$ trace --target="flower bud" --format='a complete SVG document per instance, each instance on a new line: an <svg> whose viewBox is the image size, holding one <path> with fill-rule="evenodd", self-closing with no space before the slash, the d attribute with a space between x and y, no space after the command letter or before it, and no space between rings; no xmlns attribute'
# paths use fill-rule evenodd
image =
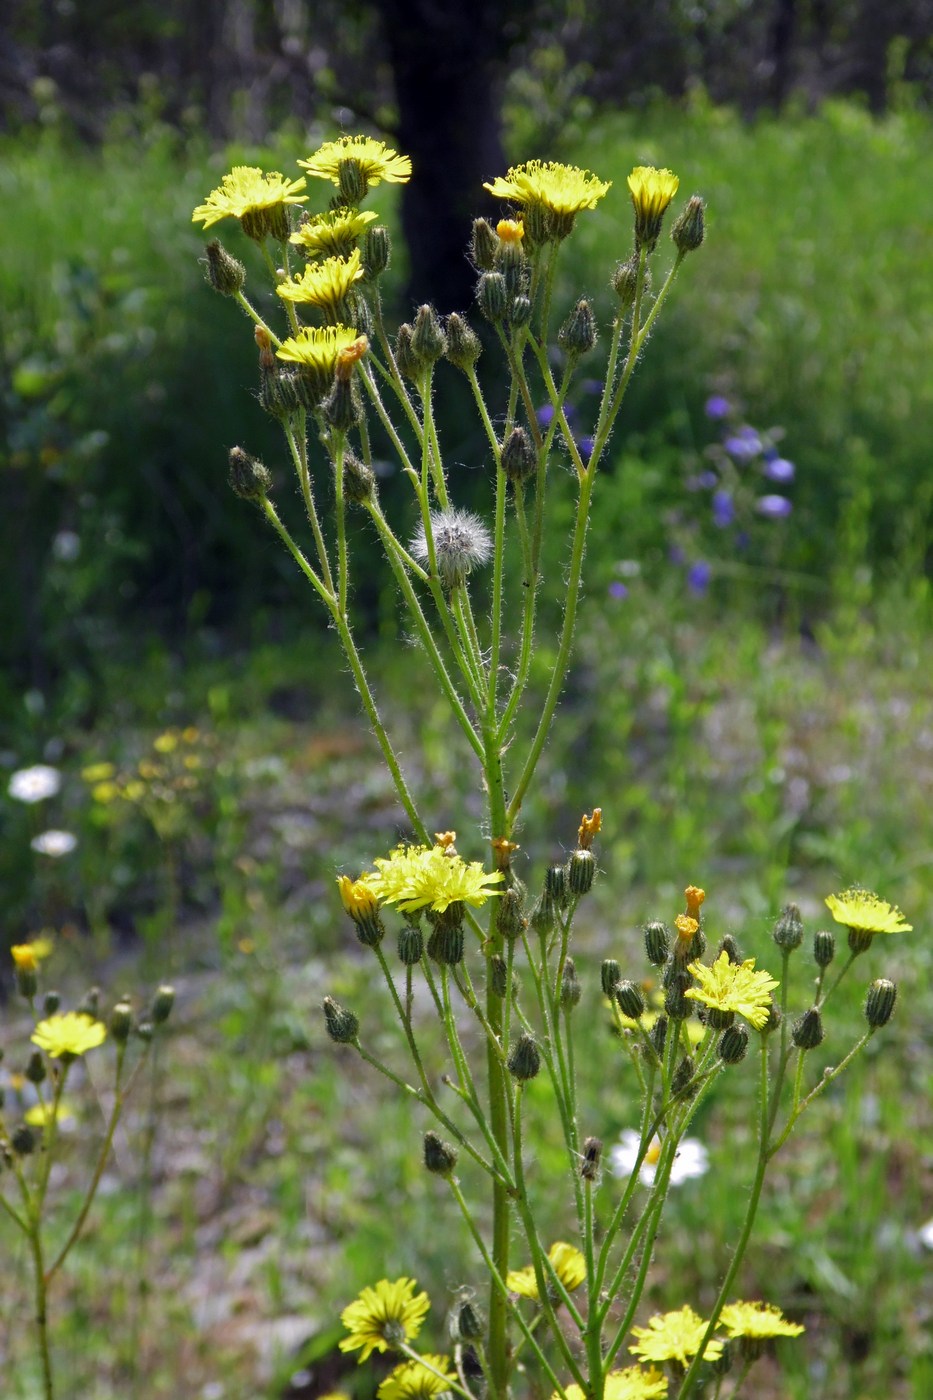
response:
<svg viewBox="0 0 933 1400"><path fill-rule="evenodd" d="M507 318L512 329L519 328L530 323L532 312L532 303L526 295L521 294L514 297L508 310Z"/></svg>
<svg viewBox="0 0 933 1400"><path fill-rule="evenodd" d="M343 459L343 474L344 492L347 499L356 504L363 503L372 496L375 485L375 475L372 469L350 450L346 450Z"/></svg>
<svg viewBox="0 0 933 1400"><path fill-rule="evenodd" d="M545 876L544 891L558 908L564 908L568 901L568 884L567 869L565 865L554 864L548 868Z"/></svg>
<svg viewBox="0 0 933 1400"><path fill-rule="evenodd" d="M650 1038L653 1046L658 1055L663 1055L665 1047L668 1025L668 1019L664 1016L660 1016L650 1031Z"/></svg>
<svg viewBox="0 0 933 1400"><path fill-rule="evenodd" d="M645 1014L645 1003L644 996L640 988L629 979L619 980L614 989L614 995L620 1009L625 1016L632 1020L638 1020Z"/></svg>
<svg viewBox="0 0 933 1400"><path fill-rule="evenodd" d="M583 895L591 889L596 874L596 862L593 854L589 849L578 848L572 853L567 866L567 875L570 892L575 895Z"/></svg>
<svg viewBox="0 0 933 1400"><path fill-rule="evenodd" d="M473 221L470 249L471 260L477 269L484 272L491 272L495 267L500 247L500 240L490 223L484 218L479 218Z"/></svg>
<svg viewBox="0 0 933 1400"><path fill-rule="evenodd" d="M455 1147L442 1139L439 1135L432 1131L427 1131L424 1137L424 1164L427 1170L433 1174L446 1178L450 1178L457 1163L458 1153Z"/></svg>
<svg viewBox="0 0 933 1400"><path fill-rule="evenodd" d="M894 1012L897 996L897 988L895 983L887 979L877 979L869 985L864 1010L865 1018L871 1028L880 1028L887 1024Z"/></svg>
<svg viewBox="0 0 933 1400"><path fill-rule="evenodd" d="M470 1299L466 1298L461 1300L453 1316L451 1330L454 1336L454 1340L473 1341L483 1336L485 1331L485 1321L481 1314Z"/></svg>
<svg viewBox="0 0 933 1400"><path fill-rule="evenodd" d="M781 1027L783 1019L783 1014L779 1005L772 996L768 1010L768 1018L764 1024L760 1029L760 1033L764 1035L770 1034Z"/></svg>
<svg viewBox="0 0 933 1400"><path fill-rule="evenodd" d="M436 312L432 305L426 304L419 307L413 328L411 346L413 354L425 364L432 365L446 353L447 341Z"/></svg>
<svg viewBox="0 0 933 1400"><path fill-rule="evenodd" d="M538 933L547 936L552 932L556 921L556 911L553 901L545 888L531 912L530 921L532 928Z"/></svg>
<svg viewBox="0 0 933 1400"><path fill-rule="evenodd" d="M830 965L835 955L835 934L829 930L820 930L814 935L813 950L814 960L819 967L824 969Z"/></svg>
<svg viewBox="0 0 933 1400"><path fill-rule="evenodd" d="M772 934L774 940L778 947L788 952L796 949L801 943L803 936L803 924L799 908L796 904L789 903L783 909L775 923Z"/></svg>
<svg viewBox="0 0 933 1400"><path fill-rule="evenodd" d="M92 986L86 991L84 996L76 1009L77 1014L86 1015L96 1019L98 1016L101 992L98 986Z"/></svg>
<svg viewBox="0 0 933 1400"><path fill-rule="evenodd" d="M17 966L15 968L15 979L18 992L25 999L30 1000L35 996L38 989L38 975L35 966Z"/></svg>
<svg viewBox="0 0 933 1400"><path fill-rule="evenodd" d="M151 1020L146 1019L138 1022L135 1028L135 1034L141 1040L147 1043L151 1042L154 1036L155 1028Z"/></svg>
<svg viewBox="0 0 933 1400"><path fill-rule="evenodd" d="M25 1076L28 1081L36 1085L42 1083L47 1076L47 1071L45 1061L41 1053L37 1050L32 1052L25 1071Z"/></svg>
<svg viewBox="0 0 933 1400"><path fill-rule="evenodd" d="M350 377L342 377L338 375L335 379L328 395L321 406L324 417L328 424L339 432L346 432L357 424L362 416L362 407L356 382Z"/></svg>
<svg viewBox="0 0 933 1400"><path fill-rule="evenodd" d="M674 1096L686 1095L694 1078L695 1072L695 1065L692 1056L683 1056L675 1070L671 1084L671 1089ZM690 1091L691 1095L695 1090Z"/></svg>
<svg viewBox="0 0 933 1400"><path fill-rule="evenodd" d="M795 1021L792 1028L792 1038L795 1045L802 1050L807 1051L818 1047L824 1038L824 1032L820 1012L815 1008L811 1008Z"/></svg>
<svg viewBox="0 0 933 1400"><path fill-rule="evenodd" d="M267 495L272 486L272 475L261 461L251 456L240 447L235 447L229 451L229 483L234 493L244 499L259 500Z"/></svg>
<svg viewBox="0 0 933 1400"><path fill-rule="evenodd" d="M509 300L504 277L498 272L484 272L478 281L476 295L480 309L485 318L493 324L499 324L505 319Z"/></svg>
<svg viewBox="0 0 933 1400"><path fill-rule="evenodd" d="M536 1077L540 1069L540 1054L535 1039L529 1034L522 1032L514 1044L508 1057L507 1064L508 1069L515 1079L521 1082L527 1081Z"/></svg>
<svg viewBox="0 0 933 1400"><path fill-rule="evenodd" d="M337 1043L350 1043L356 1040L359 1028L358 1018L350 1011L342 1006L330 997L325 997L323 1004L327 1033Z"/></svg>
<svg viewBox="0 0 933 1400"><path fill-rule="evenodd" d="M620 309L624 314L634 303L637 287L639 264L639 258L635 256L617 266L611 280L611 286L620 300Z"/></svg>
<svg viewBox="0 0 933 1400"><path fill-rule="evenodd" d="M211 287L221 295L233 296L242 291L246 281L246 270L243 264L227 252L219 240L215 239L206 245L205 272L206 279Z"/></svg>
<svg viewBox="0 0 933 1400"><path fill-rule="evenodd" d="M560 1005L565 1010L570 1011L578 1004L582 996L582 987L576 975L575 965L572 958L567 957L565 961L561 979L560 994Z"/></svg>
<svg viewBox="0 0 933 1400"><path fill-rule="evenodd" d="M605 996L610 998L614 996L616 986L621 980L621 971L619 963L613 959L606 959L601 963L600 976L601 988Z"/></svg>
<svg viewBox="0 0 933 1400"><path fill-rule="evenodd" d="M733 965L740 965L743 960L742 955L737 942L733 935L727 933L720 941L716 957L725 952L729 962Z"/></svg>
<svg viewBox="0 0 933 1400"><path fill-rule="evenodd" d="M363 269L365 281L373 283L389 268L391 255L391 242L388 229L380 224L368 229L361 245L361 265Z"/></svg>
<svg viewBox="0 0 933 1400"><path fill-rule="evenodd" d="M747 1052L749 1040L749 1034L746 1026L741 1023L736 1023L726 1029L720 1039L719 1046L719 1056L727 1064L737 1064L744 1058Z"/></svg>
<svg viewBox="0 0 933 1400"><path fill-rule="evenodd" d="M125 1044L129 1037L133 1024L133 1015L132 1008L128 1002L121 1000L113 1008L110 1015L108 1025L110 1033L117 1044Z"/></svg>
<svg viewBox="0 0 933 1400"><path fill-rule="evenodd" d="M598 336L595 318L591 304L585 298L581 298L561 327L558 334L558 342L562 350L569 356L579 356L585 354L595 346Z"/></svg>
<svg viewBox="0 0 933 1400"><path fill-rule="evenodd" d="M497 901L496 916L496 928L498 933L510 940L520 935L527 926L527 921L524 916L524 887L517 881L507 889Z"/></svg>
<svg viewBox="0 0 933 1400"><path fill-rule="evenodd" d="M153 997L150 1008L150 1014L154 1023L159 1025L167 1022L173 1010L175 999L175 987L169 984L163 984L158 987Z"/></svg>
<svg viewBox="0 0 933 1400"><path fill-rule="evenodd" d="M423 934L418 926L407 922L398 935L397 948L399 958L404 966L413 966L419 963L423 954L424 944Z"/></svg>
<svg viewBox="0 0 933 1400"><path fill-rule="evenodd" d="M667 926L658 920L647 924L643 929L647 958L653 965L660 966L665 962L668 956L670 944L670 934Z"/></svg>
<svg viewBox="0 0 933 1400"><path fill-rule="evenodd" d="M457 313L449 313L446 323L447 358L458 368L466 373L470 372L482 353L481 342L466 320Z"/></svg>
<svg viewBox="0 0 933 1400"><path fill-rule="evenodd" d="M705 202L698 196L694 195L690 198L671 228L671 236L679 252L686 253L697 249L703 244L705 233Z"/></svg>
<svg viewBox="0 0 933 1400"><path fill-rule="evenodd" d="M15 1153L21 1157L30 1155L34 1151L36 1143L36 1136L32 1129L26 1124L20 1124L13 1131L11 1138L11 1145Z"/></svg>
<svg viewBox="0 0 933 1400"><path fill-rule="evenodd" d="M502 444L500 458L501 467L508 479L515 484L525 481L535 473L537 462L537 455L527 431L521 426L515 426Z"/></svg>
<svg viewBox="0 0 933 1400"><path fill-rule="evenodd" d="M595 1180L599 1172L603 1143L598 1137L590 1136L585 1139L583 1146L583 1161L581 1167L581 1175L583 1179L591 1181Z"/></svg>
<svg viewBox="0 0 933 1400"><path fill-rule="evenodd" d="M508 988L508 965L501 956L495 955L490 959L489 968L490 984L495 995L501 999L506 996Z"/></svg>
<svg viewBox="0 0 933 1400"><path fill-rule="evenodd" d="M462 962L464 955L464 937L462 924L453 926L445 923L436 926L428 941L427 948L428 956L442 966L455 966Z"/></svg>
<svg viewBox="0 0 933 1400"><path fill-rule="evenodd" d="M685 990L691 985L692 979L688 978L685 982L681 976L675 975L670 981L665 995L664 1006L665 1013L670 1019L679 1020L684 1020L690 1017L694 1009L693 1002L685 997Z"/></svg>
<svg viewBox="0 0 933 1400"><path fill-rule="evenodd" d="M402 323L398 328L394 350L395 359L400 373L405 377L414 381L419 378L424 368L423 362L415 356L412 346L413 326L409 323Z"/></svg>
<svg viewBox="0 0 933 1400"><path fill-rule="evenodd" d="M46 1017L52 1016L59 1010L61 1003L61 994L56 990L51 990L45 993L43 1000L43 1010Z"/></svg>

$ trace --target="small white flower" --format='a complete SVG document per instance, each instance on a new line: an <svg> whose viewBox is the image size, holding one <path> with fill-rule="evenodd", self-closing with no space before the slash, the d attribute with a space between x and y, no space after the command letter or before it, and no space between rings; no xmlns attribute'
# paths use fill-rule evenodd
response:
<svg viewBox="0 0 933 1400"><path fill-rule="evenodd" d="M918 1229L917 1236L922 1246L927 1249L933 1251L933 1217Z"/></svg>
<svg viewBox="0 0 933 1400"><path fill-rule="evenodd" d="M12 798L30 804L42 801L57 794L61 786L61 777L58 770L48 765L40 764L14 772L9 780L8 793Z"/></svg>
<svg viewBox="0 0 933 1400"><path fill-rule="evenodd" d="M670 1184L677 1185L687 1180L704 1175L708 1169L708 1153L703 1143L696 1139L688 1137L681 1140L671 1169ZM629 1177L636 1163L641 1138L637 1131L627 1128L621 1135L618 1143L611 1149L610 1160L612 1173L621 1177ZM640 1183L651 1188L654 1184L657 1164L661 1149L660 1139L655 1137L649 1146L639 1172Z"/></svg>
<svg viewBox="0 0 933 1400"><path fill-rule="evenodd" d="M77 847L77 839L75 835L67 831L54 829L50 829L36 836L30 843L31 849L39 853L55 858L64 856L72 852Z"/></svg>

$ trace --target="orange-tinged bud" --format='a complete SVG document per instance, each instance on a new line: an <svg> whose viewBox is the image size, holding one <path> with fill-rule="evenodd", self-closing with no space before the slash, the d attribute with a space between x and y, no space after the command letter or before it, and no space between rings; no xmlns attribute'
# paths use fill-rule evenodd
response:
<svg viewBox="0 0 933 1400"><path fill-rule="evenodd" d="M601 828L601 808L594 808L592 815L584 814L578 832L579 846L584 850L589 849L593 839L599 832Z"/></svg>
<svg viewBox="0 0 933 1400"><path fill-rule="evenodd" d="M686 912L688 916L698 921L700 908L705 899L705 891L701 888L691 885L684 890L687 907Z"/></svg>
<svg viewBox="0 0 933 1400"><path fill-rule="evenodd" d="M680 915L674 921L679 937L686 941L692 939L698 930L699 924L697 920L689 915Z"/></svg>

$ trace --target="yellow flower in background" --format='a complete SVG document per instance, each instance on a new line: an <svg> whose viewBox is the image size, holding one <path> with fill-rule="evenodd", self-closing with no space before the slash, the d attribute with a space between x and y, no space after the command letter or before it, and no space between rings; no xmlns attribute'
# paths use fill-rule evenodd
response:
<svg viewBox="0 0 933 1400"><path fill-rule="evenodd" d="M205 230L226 217L236 217L247 236L260 240L269 233L283 241L289 234L286 206L306 202L308 195L300 193L307 186L305 177L289 180L278 172L263 173L258 167L235 166L230 173L224 176L221 185L212 191L205 202L193 211L192 222L202 222Z"/></svg>
<svg viewBox="0 0 933 1400"><path fill-rule="evenodd" d="M612 1371L605 1377L604 1400L663 1400L668 1394L668 1379L653 1367L649 1372L640 1367L634 1366L621 1371ZM584 1391L574 1382L564 1388L566 1400L586 1400ZM559 1396L555 1393L551 1400L559 1400Z"/></svg>
<svg viewBox="0 0 933 1400"><path fill-rule="evenodd" d="M431 1400L435 1396L449 1391L451 1383L457 1383L457 1375L447 1356L425 1353L419 1361L407 1360L399 1365L382 1381L377 1390L377 1400Z"/></svg>
<svg viewBox="0 0 933 1400"><path fill-rule="evenodd" d="M395 904L402 913L410 913L427 906L437 912L444 912L452 904L458 902L480 907L491 897L502 892L489 887L501 883L505 877L502 872L486 872L479 862L466 863L457 855L448 853L442 845L429 848L422 846L400 847L387 858L376 858L377 873L370 873L362 877L382 903Z"/></svg>
<svg viewBox="0 0 933 1400"><path fill-rule="evenodd" d="M650 252L655 245L659 236L664 215L679 186L679 178L669 170L646 166L640 166L633 169L627 180L635 212L635 230L636 244L639 248L644 247Z"/></svg>
<svg viewBox="0 0 933 1400"><path fill-rule="evenodd" d="M40 937L29 942L12 946L10 950L15 967L19 971L33 972L37 970L38 963L50 956L54 948L52 940L46 937Z"/></svg>
<svg viewBox="0 0 933 1400"><path fill-rule="evenodd" d="M728 1304L722 1310L718 1324L726 1329L730 1338L747 1337L760 1340L783 1336L794 1337L801 1335L805 1330L804 1325L788 1322L778 1306L758 1301Z"/></svg>
<svg viewBox="0 0 933 1400"><path fill-rule="evenodd" d="M291 236L289 241L300 248L307 257L349 257L369 223L378 218L375 212L358 210L351 208L342 208L316 215L302 224Z"/></svg>
<svg viewBox="0 0 933 1400"><path fill-rule="evenodd" d="M115 781L107 780L95 784L91 791L92 799L96 802L106 805L118 798L121 794L121 789Z"/></svg>
<svg viewBox="0 0 933 1400"><path fill-rule="evenodd" d="M835 921L855 932L871 935L886 933L912 932L912 925L908 923L900 910L870 891L854 887L836 895L830 895L825 899L825 903Z"/></svg>
<svg viewBox="0 0 933 1400"><path fill-rule="evenodd" d="M355 249L348 258L329 257L318 263L309 263L300 274L280 283L276 288L277 294L283 299L295 303L316 305L332 318L336 318L348 294L355 283L364 276L359 249Z"/></svg>
<svg viewBox="0 0 933 1400"><path fill-rule="evenodd" d="M554 1243L548 1251L548 1257L558 1278L567 1292L575 1291L586 1279L586 1266L585 1259L581 1252L568 1243L560 1241ZM510 1271L506 1279L506 1286L511 1291L529 1299L538 1300L539 1295L534 1268L531 1264L521 1269Z"/></svg>
<svg viewBox="0 0 933 1400"><path fill-rule="evenodd" d="M366 184L374 186L384 180L388 183L406 183L411 177L412 169L410 157L396 153L383 142L366 136L344 136L334 141L326 142L306 160L296 162L312 176L329 180L336 185L341 184L341 167L352 161Z"/></svg>
<svg viewBox="0 0 933 1400"><path fill-rule="evenodd" d="M87 766L81 770L82 779L86 782L93 785L113 778L116 771L114 764L110 762L99 762Z"/></svg>
<svg viewBox="0 0 933 1400"><path fill-rule="evenodd" d="M372 1287L365 1287L358 1297L341 1313L341 1322L350 1334L340 1342L340 1350L347 1352L360 1349L359 1363L365 1362L374 1350L382 1352L393 1348L401 1341L410 1342L417 1336L430 1305L427 1293L415 1294L416 1284L414 1280L402 1277L392 1281L382 1279Z"/></svg>
<svg viewBox="0 0 933 1400"><path fill-rule="evenodd" d="M52 1101L34 1104L24 1115L25 1122L31 1126L45 1127L50 1125L54 1122L63 1122L75 1118L74 1109L66 1099L60 1099L57 1105Z"/></svg>
<svg viewBox="0 0 933 1400"><path fill-rule="evenodd" d="M740 964L733 964L724 950L712 966L708 967L698 961L690 964L688 970L700 985L688 989L684 995L720 1012L741 1014L755 1029L760 1030L768 1020L772 991L781 984L765 970L755 971L755 959L748 959Z"/></svg>
<svg viewBox="0 0 933 1400"><path fill-rule="evenodd" d="M102 1044L108 1033L103 1023L84 1013L70 1012L56 1014L39 1022L30 1040L54 1058L66 1056L79 1056Z"/></svg>
<svg viewBox="0 0 933 1400"><path fill-rule="evenodd" d="M172 730L168 730L157 736L153 741L152 747L160 754L167 754L175 751L178 746L179 741L179 737L176 731Z"/></svg>
<svg viewBox="0 0 933 1400"><path fill-rule="evenodd" d="M362 879L354 881L348 876L341 875L337 877L338 888L342 904L346 912L354 921L369 917L378 910L378 900L370 885Z"/></svg>
<svg viewBox="0 0 933 1400"><path fill-rule="evenodd" d="M675 1361L686 1367L698 1352L709 1324L688 1305L680 1309L650 1318L646 1327L633 1327L633 1335L639 1340L628 1349L643 1361L663 1363L669 1361ZM722 1354L723 1342L713 1339L706 1345L703 1358L709 1362L717 1360Z"/></svg>

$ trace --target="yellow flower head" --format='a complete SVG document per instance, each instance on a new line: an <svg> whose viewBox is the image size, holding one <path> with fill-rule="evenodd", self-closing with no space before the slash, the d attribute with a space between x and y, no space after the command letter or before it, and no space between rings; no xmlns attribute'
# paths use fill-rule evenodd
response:
<svg viewBox="0 0 933 1400"><path fill-rule="evenodd" d="M63 1122L74 1118L74 1110L67 1100L61 1098L57 1104L53 1101L38 1103L32 1106L24 1115L25 1122L31 1126L43 1127L49 1126L54 1122Z"/></svg>
<svg viewBox="0 0 933 1400"><path fill-rule="evenodd" d="M730 1338L747 1337L759 1340L782 1336L797 1337L805 1331L804 1325L789 1323L778 1306L758 1301L727 1304L720 1314L719 1325L725 1328Z"/></svg>
<svg viewBox="0 0 933 1400"><path fill-rule="evenodd" d="M768 1020L771 1003L771 993L780 984L766 970L755 971L755 959L748 959L740 964L733 964L724 950L712 966L708 967L698 961L691 963L688 969L700 985L687 990L684 996L703 1003L711 1009L727 1015L739 1013L756 1029L760 1030Z"/></svg>
<svg viewBox="0 0 933 1400"><path fill-rule="evenodd" d="M341 354L357 343L357 333L354 329L338 324L324 327L302 327L297 334L284 340L276 352L279 359L298 366L302 378L309 383L314 398L320 402L331 389Z"/></svg>
<svg viewBox="0 0 933 1400"><path fill-rule="evenodd" d="M428 907L437 912L443 912L458 901L479 908L491 897L502 892L489 887L503 882L504 876L501 871L487 873L479 862L466 863L457 855L451 855L441 846L429 847L422 846L400 847L387 858L376 858L377 872L363 876L381 903L395 904L402 913L409 913Z"/></svg>
<svg viewBox="0 0 933 1400"><path fill-rule="evenodd" d="M858 888L851 888L839 894L826 897L825 903L836 922L847 927L854 932L870 935L885 933L898 933L912 931L912 925L906 922L905 917L897 907L891 905L872 892Z"/></svg>
<svg viewBox="0 0 933 1400"><path fill-rule="evenodd" d="M586 1264L583 1254L570 1244L559 1241L552 1245L547 1256L557 1277L567 1292L575 1291L584 1281L586 1276ZM506 1283L509 1290L523 1297L538 1301L539 1295L534 1268L531 1264L522 1269L510 1271L507 1276Z"/></svg>
<svg viewBox="0 0 933 1400"><path fill-rule="evenodd" d="M354 881L347 876L342 875L337 877L337 882L341 901L346 912L354 921L370 916L375 913L378 907L378 901L370 886L362 879Z"/></svg>
<svg viewBox="0 0 933 1400"><path fill-rule="evenodd" d="M662 1363L675 1360L685 1367L697 1353L702 1343L708 1324L688 1305L680 1309L650 1318L647 1326L632 1328L638 1342L628 1349L643 1361ZM711 1362L722 1356L722 1341L711 1340L704 1350L704 1360Z"/></svg>
<svg viewBox="0 0 933 1400"><path fill-rule="evenodd" d="M30 1040L53 1058L72 1057L79 1056L103 1043L107 1033L103 1023L86 1014L73 1012L55 1014L39 1022Z"/></svg>
<svg viewBox="0 0 933 1400"><path fill-rule="evenodd" d="M684 890L687 907L686 911L687 915L698 921L700 916L700 908L706 897L704 889L690 885Z"/></svg>
<svg viewBox="0 0 933 1400"><path fill-rule="evenodd" d="M630 174L627 181L635 212L635 234L637 247L652 251L659 236L664 215L679 186L679 178L667 169L659 169L649 166L637 166Z"/></svg>
<svg viewBox="0 0 933 1400"><path fill-rule="evenodd" d="M663 1400L668 1394L668 1379L653 1367L649 1372L636 1365L621 1371L612 1371L605 1377L604 1400ZM566 1400L585 1400L585 1393L575 1382L564 1387ZM559 1396L555 1393L551 1400L559 1400Z"/></svg>
<svg viewBox="0 0 933 1400"><path fill-rule="evenodd" d="M300 193L306 187L306 178L288 180L278 172L263 173L258 167L236 166L224 177L220 186L212 191L205 202L193 211L192 222L202 222L205 230L226 217L236 217L247 235L259 242L269 234L283 242L290 235L286 205L305 203L308 196Z"/></svg>
<svg viewBox="0 0 933 1400"><path fill-rule="evenodd" d="M318 263L309 263L300 274L278 285L276 289L279 296L294 303L309 304L320 307L330 323L339 323L344 301L354 284L364 276L359 250L355 249L348 258L330 257Z"/></svg>
<svg viewBox="0 0 933 1400"><path fill-rule="evenodd" d="M50 956L54 946L50 938L42 937L26 943L12 946L10 950L16 970L20 971L35 972L39 962Z"/></svg>
<svg viewBox="0 0 933 1400"><path fill-rule="evenodd" d="M427 1293L415 1294L416 1282L403 1276L393 1281L381 1280L372 1287L365 1287L358 1297L341 1313L341 1322L350 1334L340 1342L340 1349L345 1352L360 1349L359 1363L365 1362L374 1350L382 1352L393 1348L400 1342L411 1342L418 1334L430 1305Z"/></svg>
<svg viewBox="0 0 933 1400"><path fill-rule="evenodd" d="M419 1361L407 1360L401 1363L382 1381L377 1390L377 1400L432 1400L436 1396L450 1390L452 1383L457 1383L457 1375L448 1357L434 1354L423 1354Z"/></svg>
<svg viewBox="0 0 933 1400"><path fill-rule="evenodd" d="M389 183L406 183L411 177L412 169L410 157L396 153L381 141L365 136L350 137L346 136L324 144L306 160L301 160L297 163L313 177L327 179L340 188L341 195L347 204L358 204L365 195L369 187L378 185L383 180Z"/></svg>
<svg viewBox="0 0 933 1400"><path fill-rule="evenodd" d="M524 228L521 220L502 219L496 224L496 233L502 242L508 244L514 244L520 247L524 236Z"/></svg>
<svg viewBox="0 0 933 1400"><path fill-rule="evenodd" d="M83 780L91 785L104 781L113 777L116 771L114 765L110 762L101 762L83 767L81 774Z"/></svg>
<svg viewBox="0 0 933 1400"><path fill-rule="evenodd" d="M331 257L348 258L356 247L360 236L365 232L367 224L376 219L377 215L372 211L362 211L351 208L338 208L315 216L300 225L289 241L299 247L308 258Z"/></svg>
<svg viewBox="0 0 933 1400"><path fill-rule="evenodd" d="M679 936L684 942L689 942L697 932L699 928L698 920L694 917L685 914L677 916L674 922Z"/></svg>
<svg viewBox="0 0 933 1400"><path fill-rule="evenodd" d="M576 214L582 210L594 208L610 187L611 182L603 182L586 170L560 163L534 160L509 169L505 176L483 185L493 196L509 200L523 208L523 234L531 246L549 241L560 241L571 233Z"/></svg>

